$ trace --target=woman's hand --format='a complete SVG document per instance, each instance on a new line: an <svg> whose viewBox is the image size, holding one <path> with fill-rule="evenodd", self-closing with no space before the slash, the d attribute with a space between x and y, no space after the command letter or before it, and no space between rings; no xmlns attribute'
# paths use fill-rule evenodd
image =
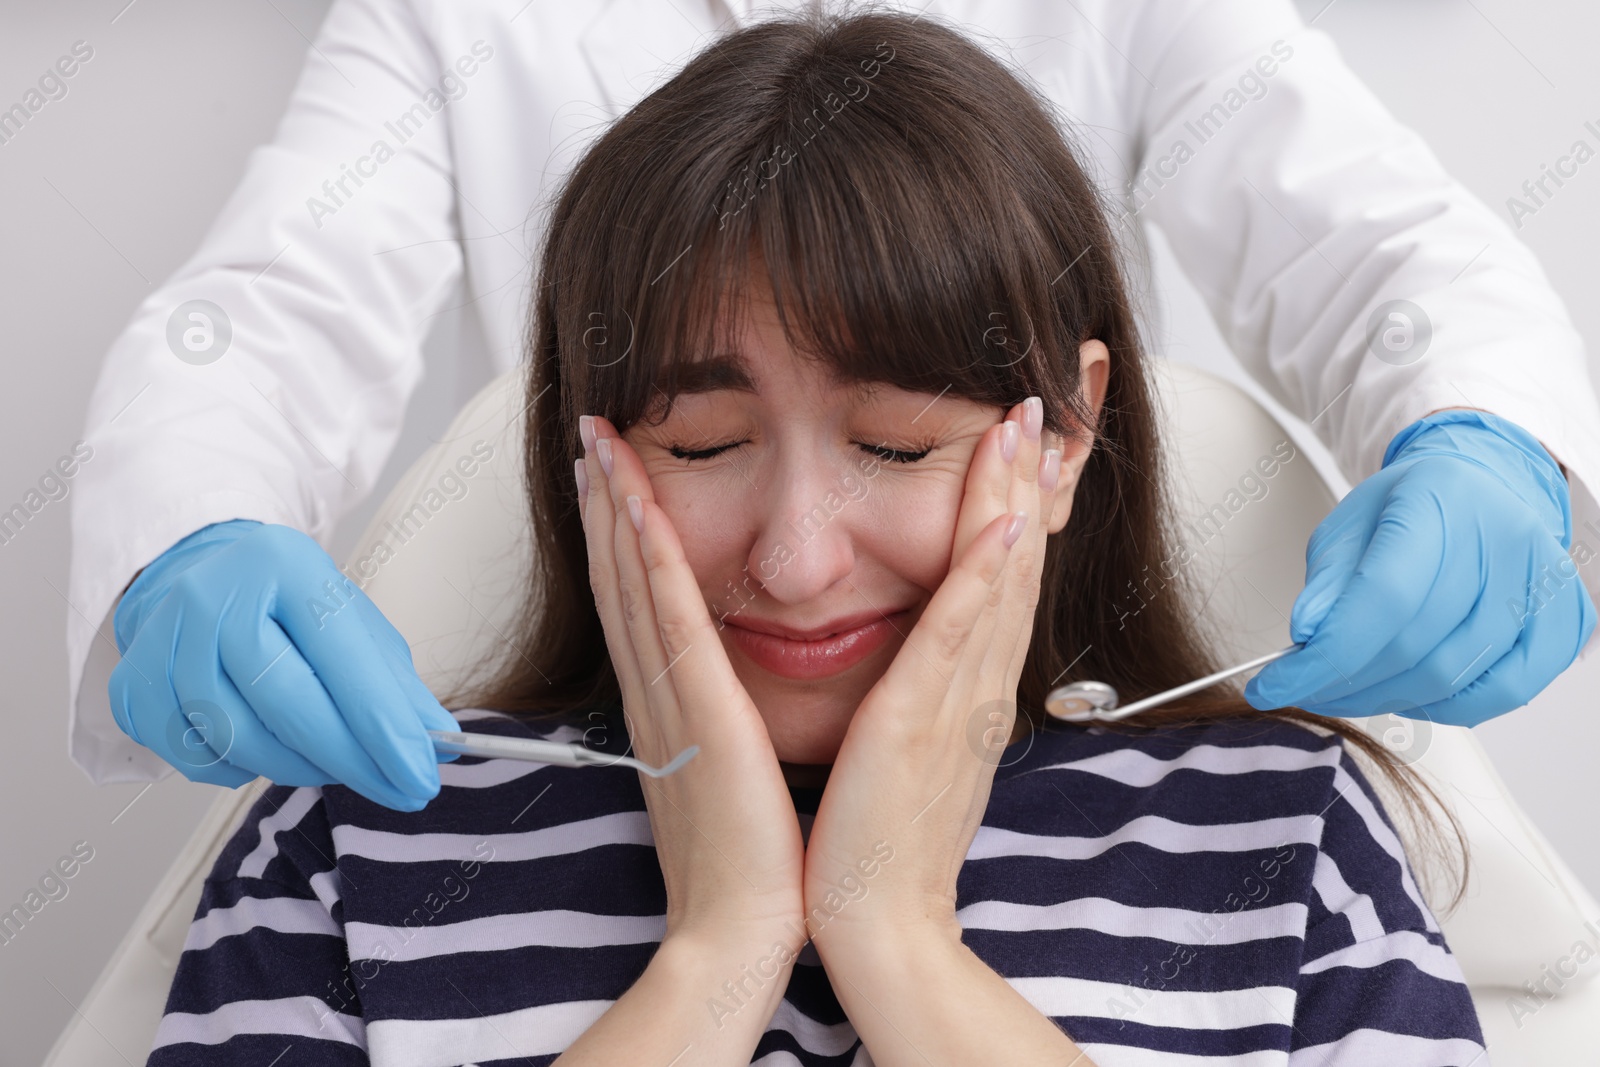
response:
<svg viewBox="0 0 1600 1067"><path fill-rule="evenodd" d="M657 767L695 743L701 750L684 767L663 779L640 775L668 898L667 938L687 934L699 944L767 949L777 939L796 955L804 943L801 937L803 845L793 804L762 717L731 666L671 522L657 504L640 458L604 418L586 416L579 422L586 455L575 463L588 551L591 583L620 688L635 756Z"/></svg>
<svg viewBox="0 0 1600 1067"><path fill-rule="evenodd" d="M930 937L960 940L955 908L957 876L986 808L995 769L1015 723L1017 687L1029 644L1060 464L1059 441L1041 441L1042 404L1031 397L981 439L968 472L953 545L951 569L889 667L857 709L835 760L807 843L804 906L818 953L829 966L851 954ZM1019 534L1012 524L1014 514L1027 513Z"/></svg>

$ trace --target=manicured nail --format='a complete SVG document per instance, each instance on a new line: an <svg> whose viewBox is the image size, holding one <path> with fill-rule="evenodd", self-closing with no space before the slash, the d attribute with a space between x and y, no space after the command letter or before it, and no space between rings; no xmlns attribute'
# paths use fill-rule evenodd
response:
<svg viewBox="0 0 1600 1067"><path fill-rule="evenodd" d="M574 467L578 496L580 500L586 499L588 492L588 481L585 460L581 458L574 460Z"/></svg>
<svg viewBox="0 0 1600 1067"><path fill-rule="evenodd" d="M1017 448L1019 436L1018 423L1007 420L1003 426L1000 447L1002 458L1008 463L1014 460Z"/></svg>
<svg viewBox="0 0 1600 1067"><path fill-rule="evenodd" d="M1034 396L1026 399L1023 406L1022 428L1030 440L1038 440L1041 434L1042 426L1042 398Z"/></svg>
<svg viewBox="0 0 1600 1067"><path fill-rule="evenodd" d="M613 465L613 458L609 438L603 438L597 440L595 448L604 472L608 477L612 475Z"/></svg>
<svg viewBox="0 0 1600 1067"><path fill-rule="evenodd" d="M579 420L580 435L586 453L595 449L596 437L593 422L593 417L589 415L582 415Z"/></svg>
<svg viewBox="0 0 1600 1067"><path fill-rule="evenodd" d="M636 495L630 495L625 498L630 517L637 531L642 533L643 518L640 498Z"/></svg>
<svg viewBox="0 0 1600 1067"><path fill-rule="evenodd" d="M1057 449L1049 449L1044 454L1039 477L1040 486L1047 491L1053 491L1057 486L1060 471L1061 451Z"/></svg>
<svg viewBox="0 0 1600 1067"><path fill-rule="evenodd" d="M1027 512L1019 510L1013 513L1011 520L1006 526L1003 537L1003 545L1009 549L1020 536L1026 524L1027 518Z"/></svg>

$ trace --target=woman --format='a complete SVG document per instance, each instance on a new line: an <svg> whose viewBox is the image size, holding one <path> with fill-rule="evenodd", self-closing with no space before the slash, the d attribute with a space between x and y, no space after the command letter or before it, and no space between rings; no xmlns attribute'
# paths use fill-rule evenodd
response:
<svg viewBox="0 0 1600 1067"><path fill-rule="evenodd" d="M457 714L468 730L571 741L660 764L693 743L699 754L662 780L619 767L574 769L463 757L441 769L442 793L420 813L393 812L342 787L270 789L217 861L180 963L151 1064L292 1060L389 1064L1095 1063L1473 1063L1484 1054L1466 986L1378 798L1345 745L1355 745L1416 801L1416 782L1364 733L1290 708L1263 714L1221 687L1111 732L1043 721L1044 693L1067 676L1105 679L1130 698L1182 683L1215 667L1176 584L1125 619L1123 593L1171 554L1151 402L1107 215L1045 104L1011 72L951 30L902 15L767 22L718 41L597 139L554 204L532 315L526 472L538 565L514 650Z"/></svg>

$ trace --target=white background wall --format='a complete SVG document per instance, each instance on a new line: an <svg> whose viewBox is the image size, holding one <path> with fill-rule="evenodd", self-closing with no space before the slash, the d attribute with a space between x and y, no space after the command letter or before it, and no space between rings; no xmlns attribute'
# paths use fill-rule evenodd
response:
<svg viewBox="0 0 1600 1067"><path fill-rule="evenodd" d="M0 502L17 500L80 435L86 401L101 358L142 297L187 258L239 177L248 151L271 136L327 0L135 0L53 3L0 0L0 102L9 104L78 39L91 43L96 55L0 154ZM6 688L8 770L0 775L0 909L11 906L73 842L89 841L95 856L0 955L0 1066L37 1064L67 1020L215 792L175 775L156 785L93 787L66 755L67 504L53 503L0 551L0 676ZM1450 171L1496 208L1600 118L1599 10L1574 0L1307 0L1300 10L1335 38L1350 63L1403 120L1422 131ZM1600 853L1592 821L1599 807L1600 656L1575 666L1529 706L1478 728L1480 736L1526 810L1592 890L1600 895ZM1600 161L1587 167L1522 229L1593 347L1600 339L1600 306L1590 299L1600 279L1593 252L1600 234ZM375 502L488 373L473 330L445 315L430 338L428 373ZM1169 303L1167 352L1242 380L1193 291L1163 262L1156 284ZM334 555L350 546L369 512L365 507L343 525ZM107 1050L105 1063L143 1063L144 1049ZM508 18L525 0L506 0Z"/></svg>

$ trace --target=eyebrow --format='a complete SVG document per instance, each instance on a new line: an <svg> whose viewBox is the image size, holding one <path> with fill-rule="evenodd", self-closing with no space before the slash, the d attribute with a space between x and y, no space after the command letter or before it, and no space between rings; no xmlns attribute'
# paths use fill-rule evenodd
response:
<svg viewBox="0 0 1600 1067"><path fill-rule="evenodd" d="M741 354L728 353L679 364L676 369L676 394L697 394L723 390L730 390L755 394L757 391L747 362ZM668 375L664 369L655 386L665 393Z"/></svg>
<svg viewBox="0 0 1600 1067"><path fill-rule="evenodd" d="M748 361L740 353L723 353L692 361L681 363L676 368L676 394L683 395L701 394L723 390L757 394L758 390L750 371ZM829 378L834 384L846 387L859 399L870 399L879 389L878 383L864 380L848 381L830 367ZM654 386L666 394L667 372L664 368Z"/></svg>

